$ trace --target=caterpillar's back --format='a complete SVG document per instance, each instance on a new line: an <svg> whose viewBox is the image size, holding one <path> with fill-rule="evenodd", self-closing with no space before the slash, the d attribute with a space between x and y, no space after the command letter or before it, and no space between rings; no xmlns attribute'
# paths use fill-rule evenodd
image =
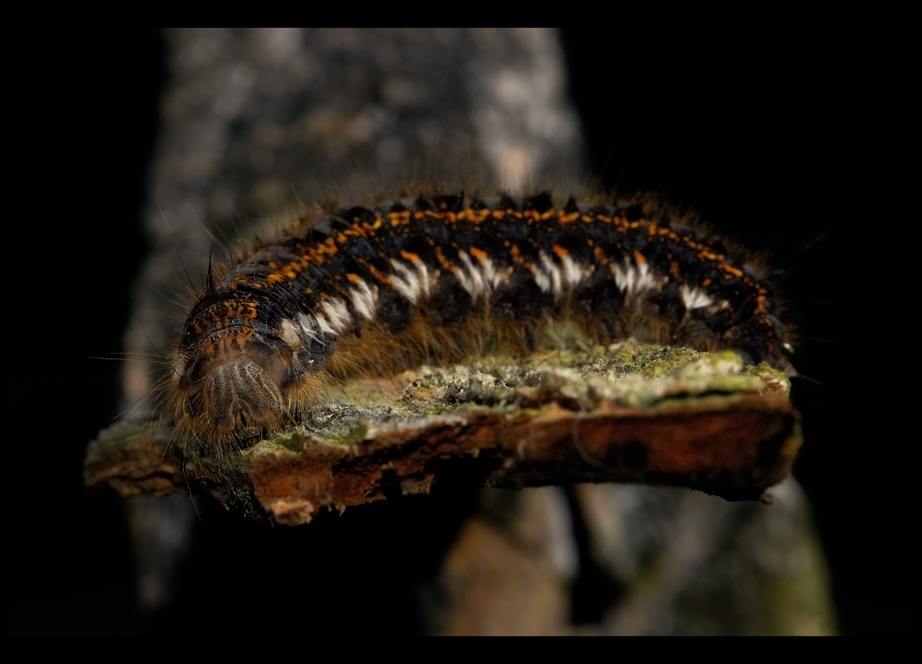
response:
<svg viewBox="0 0 922 664"><path fill-rule="evenodd" d="M331 377L399 371L429 360L454 361L496 345L517 354L533 351L550 319L574 321L589 337L604 343L632 336L653 343L690 346L703 350L732 349L750 363L765 362L790 371L788 339L776 293L759 269L715 240L644 203L627 206L584 204L571 199L559 208L547 192L533 196L466 199L463 194L406 199L378 208L353 207L311 220L302 218L296 232L259 247L217 279L209 277L207 289L191 309L172 362L171 396L179 437L205 452L245 445L294 424L316 401Z"/></svg>

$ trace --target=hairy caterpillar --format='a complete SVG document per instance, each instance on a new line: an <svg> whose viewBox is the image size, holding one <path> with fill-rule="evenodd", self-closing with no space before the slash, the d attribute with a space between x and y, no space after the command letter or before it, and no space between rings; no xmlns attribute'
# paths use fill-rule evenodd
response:
<svg viewBox="0 0 922 664"><path fill-rule="evenodd" d="M781 304L762 271L722 244L647 202L624 206L581 203L572 198L558 208L548 193L522 197L467 198L462 193L397 200L382 207L345 209L311 220L305 215L291 234L256 247L246 258L215 278L210 270L205 291L191 309L171 361L170 398L180 440L197 442L204 452L243 446L295 424L316 402L329 380L364 373L382 374L407 369L425 361L455 361L496 346L520 354L534 350L550 319L571 321L600 343L632 337L653 343L738 351L748 363L763 362L791 371L789 333L780 320Z"/></svg>

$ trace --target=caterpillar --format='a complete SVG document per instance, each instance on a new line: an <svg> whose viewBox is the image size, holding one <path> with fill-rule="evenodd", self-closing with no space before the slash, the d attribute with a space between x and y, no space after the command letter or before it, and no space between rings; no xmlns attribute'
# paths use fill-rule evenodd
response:
<svg viewBox="0 0 922 664"><path fill-rule="evenodd" d="M429 361L454 362L497 347L517 355L534 351L551 320L569 321L595 342L607 343L632 337L651 343L738 352L748 364L764 362L792 373L790 331L781 321L782 305L763 269L740 253L690 225L687 219L644 201L621 205L578 202L574 197L557 207L548 192L521 196L467 197L462 193L397 199L380 206L343 208L314 219L303 213L292 231L275 240L259 244L240 261L216 276L209 265L206 288L191 308L170 362L169 398L179 440L196 442L203 453L242 448L299 422L324 393L329 382L355 375L399 372Z"/></svg>

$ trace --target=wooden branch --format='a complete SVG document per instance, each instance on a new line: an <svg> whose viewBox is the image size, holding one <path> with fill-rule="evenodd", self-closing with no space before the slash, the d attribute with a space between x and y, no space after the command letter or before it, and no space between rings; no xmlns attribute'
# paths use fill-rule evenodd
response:
<svg viewBox="0 0 922 664"><path fill-rule="evenodd" d="M392 378L355 380L315 411L303 427L223 459L189 459L184 470L168 447L169 429L146 431L120 424L106 430L91 444L85 465L88 485L110 484L124 496L187 490L187 481L202 488L229 509L277 524L295 525L308 522L321 510L338 510L403 494L428 493L437 482L506 488L617 481L690 487L733 500L765 498L764 490L788 476L801 441L798 414L788 400L788 377L767 367L745 367L734 353L708 355L685 349L664 349L628 343L610 347L551 352L522 361L489 357L467 366L424 368Z"/></svg>

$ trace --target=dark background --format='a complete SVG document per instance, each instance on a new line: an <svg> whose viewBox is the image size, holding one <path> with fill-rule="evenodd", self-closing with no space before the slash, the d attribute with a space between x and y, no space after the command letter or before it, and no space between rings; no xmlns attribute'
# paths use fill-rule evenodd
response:
<svg viewBox="0 0 922 664"><path fill-rule="evenodd" d="M625 192L652 191L675 203L696 209L722 232L775 256L799 338L793 399L803 413L806 445L794 471L810 497L832 574L841 631L846 634L906 634L915 632L915 418L912 412L916 305L914 41L911 31L796 31L742 32L564 30L573 97L581 113L595 179ZM117 414L117 363L93 358L116 355L129 314L129 288L145 250L140 219L146 170L157 132L157 95L165 77L163 44L155 31L6 32L6 213L7 537L7 634L130 633L143 630L133 609L132 564L120 500L113 493L82 488L81 468L86 443Z"/></svg>

